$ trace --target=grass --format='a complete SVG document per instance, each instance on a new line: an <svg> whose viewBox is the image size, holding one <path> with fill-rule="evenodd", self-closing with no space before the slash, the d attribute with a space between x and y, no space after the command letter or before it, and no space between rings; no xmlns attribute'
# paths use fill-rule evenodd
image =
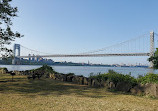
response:
<svg viewBox="0 0 158 111"><path fill-rule="evenodd" d="M136 96L125 94L110 92L103 88L92 88L87 86L81 85L72 84L67 82L63 82L57 81L51 79L29 80L27 80L26 76L14 76L14 82L11 82L11 77L10 75L6 75L0 74L0 111L157 111L158 109L158 100L156 99L149 98Z"/></svg>

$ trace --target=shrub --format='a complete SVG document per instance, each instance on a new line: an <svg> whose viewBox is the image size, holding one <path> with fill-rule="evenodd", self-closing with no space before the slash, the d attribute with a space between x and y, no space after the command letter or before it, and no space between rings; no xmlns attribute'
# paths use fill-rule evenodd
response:
<svg viewBox="0 0 158 111"><path fill-rule="evenodd" d="M69 73L65 75L69 76L74 76L76 74L72 73Z"/></svg>
<svg viewBox="0 0 158 111"><path fill-rule="evenodd" d="M138 78L137 80L138 82L143 84L150 83L158 83L158 74L154 74L150 73L148 74L147 74L144 76Z"/></svg>
<svg viewBox="0 0 158 111"><path fill-rule="evenodd" d="M32 70L32 71L36 71L34 72L39 71L40 71L44 73L56 73L54 74L58 73L56 71L55 72L53 68L47 65L43 65L42 67Z"/></svg>
<svg viewBox="0 0 158 111"><path fill-rule="evenodd" d="M98 81L104 80L105 81L109 80L109 81L114 83L115 84L119 83L117 82L122 82L129 83L133 86L137 84L137 80L133 77L129 75L126 75L118 73L112 70L109 70L108 73L104 74L100 74L92 76L89 77L92 78L99 80Z"/></svg>

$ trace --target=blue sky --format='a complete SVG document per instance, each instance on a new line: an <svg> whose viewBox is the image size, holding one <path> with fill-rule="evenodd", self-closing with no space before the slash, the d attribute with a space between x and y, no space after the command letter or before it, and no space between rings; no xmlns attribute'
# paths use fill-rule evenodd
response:
<svg viewBox="0 0 158 111"><path fill-rule="evenodd" d="M158 0L13 0L12 5L17 6L19 10L18 17L13 20L13 29L18 31L25 35L24 38L16 39L15 43L18 43L29 48L52 54L63 54L80 53L98 49L110 46L139 36L149 32L153 30L158 33L158 10L157 6L158 4ZM130 64L141 63L147 63L147 57L110 57L106 58L100 57L102 58L52 58L56 61L62 61L85 62L89 61L93 63L101 63L105 64L122 63Z"/></svg>

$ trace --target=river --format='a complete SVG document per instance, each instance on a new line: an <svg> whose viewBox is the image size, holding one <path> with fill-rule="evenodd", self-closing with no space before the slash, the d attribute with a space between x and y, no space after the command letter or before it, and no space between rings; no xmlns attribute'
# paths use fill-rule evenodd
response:
<svg viewBox="0 0 158 111"><path fill-rule="evenodd" d="M133 67L101 67L85 66L50 66L56 71L62 73L75 73L77 75L83 75L87 77L88 77L90 73L96 74L100 73L104 73L108 72L109 69L113 70L120 73L127 74L131 73L132 76L137 77L139 75L143 75L149 73L157 73L158 75L158 70L149 69L149 68ZM9 71L14 70L22 71L23 70L28 70L38 68L42 66L43 65L0 65L0 67L6 67Z"/></svg>

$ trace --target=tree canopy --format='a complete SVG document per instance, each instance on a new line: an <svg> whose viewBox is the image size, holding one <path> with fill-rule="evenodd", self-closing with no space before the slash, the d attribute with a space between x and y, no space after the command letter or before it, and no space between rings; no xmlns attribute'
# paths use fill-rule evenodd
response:
<svg viewBox="0 0 158 111"><path fill-rule="evenodd" d="M11 0L0 0L0 51L1 55L5 56L5 57L10 55L12 52L12 50L6 47L6 45L10 45L12 41L13 41L17 38L23 37L22 36L19 32L15 31L17 32L14 32L12 31L11 26L13 25L12 20L15 17L17 17L17 13L18 11L17 7L12 7L10 3L13 1Z"/></svg>
<svg viewBox="0 0 158 111"><path fill-rule="evenodd" d="M152 55L148 60L148 61L153 63L154 64L153 68L158 69L158 48L156 48L156 50L153 57Z"/></svg>

